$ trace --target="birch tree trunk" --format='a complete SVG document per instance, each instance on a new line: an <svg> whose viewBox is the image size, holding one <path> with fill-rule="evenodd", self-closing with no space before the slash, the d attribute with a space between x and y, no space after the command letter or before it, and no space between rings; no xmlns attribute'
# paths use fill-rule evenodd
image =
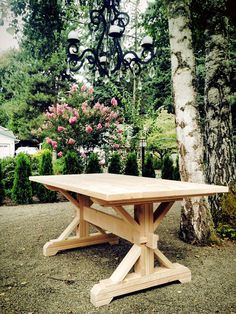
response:
<svg viewBox="0 0 236 314"><path fill-rule="evenodd" d="M207 172L207 181L210 183L227 185L236 183L236 173L234 156L233 151L233 140L232 117L231 109L229 104L230 84L229 78L230 76L230 71L228 59L228 45L227 18L224 16L225 12L225 0L221 0L216 3L212 2L211 14L207 20L205 32L206 43L205 50L205 66L206 70L205 83L205 110L206 114L205 133L206 150ZM209 197L213 218L216 225L221 219L221 215L220 196Z"/></svg>
<svg viewBox="0 0 236 314"><path fill-rule="evenodd" d="M172 81L176 120L176 124L177 138L179 150L179 158L181 181L200 183L205 183L204 169L203 164L203 140L200 128L200 119L198 107L196 99L195 78L195 60L192 45L192 36L189 24L190 22L189 1L168 0L168 14L169 32L171 52ZM213 224L208 201L203 197L196 197L189 199L185 199L182 207L180 227L180 237L185 241L190 243L201 244L207 243L211 234Z"/></svg>

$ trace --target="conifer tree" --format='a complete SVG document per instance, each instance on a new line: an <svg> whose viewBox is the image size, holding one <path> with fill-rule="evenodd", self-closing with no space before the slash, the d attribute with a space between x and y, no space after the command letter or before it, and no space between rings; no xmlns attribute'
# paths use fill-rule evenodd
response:
<svg viewBox="0 0 236 314"><path fill-rule="evenodd" d="M161 171L161 175L162 179L171 179L172 181L173 177L173 174L174 170L173 161L169 154L166 154L163 159L162 167Z"/></svg>
<svg viewBox="0 0 236 314"><path fill-rule="evenodd" d="M111 156L110 161L108 168L108 172L110 173L119 174L121 173L121 162L120 155L116 152Z"/></svg>
<svg viewBox="0 0 236 314"><path fill-rule="evenodd" d="M52 153L48 150L45 150L42 155L39 164L39 175L52 175L53 173L52 157ZM40 201L45 203L48 202L52 202L56 201L56 193L53 191L51 191L46 188L41 184L38 184L37 191L37 195Z"/></svg>
<svg viewBox="0 0 236 314"><path fill-rule="evenodd" d="M101 167L99 163L98 155L96 153L92 152L89 156L87 165L86 169L86 173L102 173L102 171Z"/></svg>
<svg viewBox="0 0 236 314"><path fill-rule="evenodd" d="M145 177L150 177L155 178L156 176L155 177L155 172L153 162L153 156L151 154L147 154L147 155L144 162L144 166L142 170L142 176Z"/></svg>
<svg viewBox="0 0 236 314"><path fill-rule="evenodd" d="M5 196L3 183L2 168L1 161L0 163L0 205L3 203L4 197Z"/></svg>
<svg viewBox="0 0 236 314"><path fill-rule="evenodd" d="M32 203L32 191L31 182L29 181L29 177L31 174L31 172L30 157L23 153L20 153L16 158L16 165L14 175L14 181L12 191L12 198L16 203L21 204L27 204Z"/></svg>
<svg viewBox="0 0 236 314"><path fill-rule="evenodd" d="M78 174L82 173L83 169L82 159L81 158L79 154L73 151L68 151L65 156L64 161L63 174Z"/></svg>
<svg viewBox="0 0 236 314"><path fill-rule="evenodd" d="M126 175L130 175L139 176L139 172L138 168L137 157L135 152L132 152L128 153L125 165L125 169L124 172Z"/></svg>

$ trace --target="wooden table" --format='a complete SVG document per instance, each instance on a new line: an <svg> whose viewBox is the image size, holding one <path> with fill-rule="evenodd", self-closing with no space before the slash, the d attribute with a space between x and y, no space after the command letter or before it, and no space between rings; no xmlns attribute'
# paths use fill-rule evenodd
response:
<svg viewBox="0 0 236 314"><path fill-rule="evenodd" d="M108 279L102 280L91 289L91 302L96 306L101 306L110 303L113 297L178 280L182 283L189 282L192 274L188 268L177 263L172 263L158 248L158 235L154 233L157 228L175 201L188 197L207 195L212 195L216 193L229 192L227 187L148 178L109 174L84 174L80 175L37 176L30 177L30 180L44 184L48 189L60 192L75 206L76 214L73 220L57 239L51 240L44 245L43 252L45 256L52 256L63 250L105 243L116 244L120 237L134 244L116 269ZM91 207L93 203L105 207L111 207L115 214L109 214ZM132 215L126 210L125 205L134 205L134 214ZM97 229L98 233L90 233L89 224ZM159 267L154 267L155 258L159 263ZM154 203L160 203L154 211L153 207ZM72 197L70 192L75 192L78 197ZM73 231L76 236L70 236Z"/></svg>

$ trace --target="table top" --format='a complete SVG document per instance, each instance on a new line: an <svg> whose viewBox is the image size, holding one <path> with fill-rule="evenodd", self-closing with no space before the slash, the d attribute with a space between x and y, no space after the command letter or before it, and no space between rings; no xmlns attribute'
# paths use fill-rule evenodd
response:
<svg viewBox="0 0 236 314"><path fill-rule="evenodd" d="M149 200L157 201L160 200L181 199L187 197L206 195L213 195L217 193L221 193L228 192L228 187L216 185L199 184L179 181L158 179L152 178L132 176L103 173L101 174L90 174L68 175L36 176L31 176L29 180L61 189L74 192L109 202L116 201Z"/></svg>

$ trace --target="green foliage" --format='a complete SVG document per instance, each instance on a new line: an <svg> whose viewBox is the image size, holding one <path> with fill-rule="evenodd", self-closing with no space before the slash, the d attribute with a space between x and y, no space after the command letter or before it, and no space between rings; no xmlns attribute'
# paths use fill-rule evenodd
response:
<svg viewBox="0 0 236 314"><path fill-rule="evenodd" d="M63 175L64 174L79 174L83 172L83 168L82 159L78 153L73 151L68 151L65 156L64 159Z"/></svg>
<svg viewBox="0 0 236 314"><path fill-rule="evenodd" d="M93 88L91 87L87 88L84 84L80 89L75 83L71 88L69 95L69 97L65 95L64 103L58 103L52 106L45 115L44 127L42 130L42 137L47 136L47 140L57 152L60 157L69 150L77 151L81 146L86 150L94 149L97 146L105 145L110 147L118 148L122 135L118 123L122 121L120 114L120 109L115 98L111 98L107 105L97 102L94 105L93 92Z"/></svg>
<svg viewBox="0 0 236 314"><path fill-rule="evenodd" d="M224 224L220 223L216 230L219 235L224 238L227 238L232 240L236 240L236 228L234 228L230 225L228 224Z"/></svg>
<svg viewBox="0 0 236 314"><path fill-rule="evenodd" d="M102 173L102 170L100 165L99 162L98 154L93 152L91 153L90 154L88 158L86 169L86 173Z"/></svg>
<svg viewBox="0 0 236 314"><path fill-rule="evenodd" d="M222 196L221 203L222 212L221 215L221 223L230 225L232 228L236 229L236 186L231 186L229 192L230 193L226 193Z"/></svg>
<svg viewBox="0 0 236 314"><path fill-rule="evenodd" d="M162 179L168 179L172 180L173 178L174 167L172 158L171 157L169 154L166 154L163 159L162 167L161 171L161 175Z"/></svg>
<svg viewBox="0 0 236 314"><path fill-rule="evenodd" d="M143 78L142 95L142 102L145 107L145 111L147 112L151 106L154 110L163 107L169 111L167 112L173 112L173 103L171 89L171 72L170 51L169 42L168 23L166 2L161 0L157 0L154 2L150 3L148 8L145 13L142 25L147 33L154 38L157 57L152 61L147 70L142 73ZM151 78L149 74L153 71Z"/></svg>
<svg viewBox="0 0 236 314"><path fill-rule="evenodd" d="M153 156L151 154L147 154L146 158L145 156L144 166L142 170L142 176L145 177L150 177L154 178L156 177L154 167L153 160Z"/></svg>
<svg viewBox="0 0 236 314"><path fill-rule="evenodd" d="M29 176L31 175L31 171L30 158L26 154L20 153L16 158L16 164L14 176L14 181L12 191L12 199L18 204L27 204L32 203L32 190L31 183L29 180Z"/></svg>
<svg viewBox="0 0 236 314"><path fill-rule="evenodd" d="M114 152L116 153L113 153L110 159L109 165L108 167L108 171L109 173L120 174L121 172L121 161L120 154L118 152Z"/></svg>
<svg viewBox="0 0 236 314"><path fill-rule="evenodd" d="M139 176L139 173L137 160L137 156L135 152L130 152L129 154L128 152L127 158L125 164L124 174L129 175Z"/></svg>
<svg viewBox="0 0 236 314"><path fill-rule="evenodd" d="M45 150L41 156L39 164L39 175L52 175L53 173L52 159L52 155L51 151L47 150ZM54 202L56 199L56 193L45 188L42 184L38 184L37 191L37 196L41 202L45 203L48 202Z"/></svg>
<svg viewBox="0 0 236 314"><path fill-rule="evenodd" d="M159 157L155 156L153 158L153 165L154 169L159 170L160 170L162 165L162 161Z"/></svg>
<svg viewBox="0 0 236 314"><path fill-rule="evenodd" d="M173 176L173 180L180 181L181 177L180 179L179 164L179 159L177 156L175 167L174 165Z"/></svg>
<svg viewBox="0 0 236 314"><path fill-rule="evenodd" d="M64 166L64 158L59 158L53 161L53 171L54 175L58 175L63 174Z"/></svg>
<svg viewBox="0 0 236 314"><path fill-rule="evenodd" d="M0 206L3 202L5 194L4 191L3 181L2 166L0 161Z"/></svg>
<svg viewBox="0 0 236 314"><path fill-rule="evenodd" d="M167 152L176 152L177 150L176 132L175 123L175 115L168 113L165 109L158 111L156 118L150 118L145 121L144 126L147 130L147 141L148 149L157 152L160 156L161 160Z"/></svg>
<svg viewBox="0 0 236 314"><path fill-rule="evenodd" d="M11 157L6 157L8 158L4 158L1 162L2 167L3 183L5 194L6 196L11 197L13 184L14 180L14 175L16 163L15 158Z"/></svg>

